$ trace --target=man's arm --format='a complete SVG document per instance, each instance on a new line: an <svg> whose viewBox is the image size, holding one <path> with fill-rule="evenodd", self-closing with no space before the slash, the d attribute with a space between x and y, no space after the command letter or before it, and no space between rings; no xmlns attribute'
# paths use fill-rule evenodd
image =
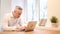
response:
<svg viewBox="0 0 60 34"><path fill-rule="evenodd" d="M20 19L18 21L19 25L18 23L19 27L18 25L17 28L16 27L17 31L19 31L23 30L27 27L26 26L25 22Z"/></svg>
<svg viewBox="0 0 60 34"><path fill-rule="evenodd" d="M10 18L11 17L7 16L4 18L3 26L3 30L13 30L17 27L13 26L15 27L10 27L8 26L8 22Z"/></svg>

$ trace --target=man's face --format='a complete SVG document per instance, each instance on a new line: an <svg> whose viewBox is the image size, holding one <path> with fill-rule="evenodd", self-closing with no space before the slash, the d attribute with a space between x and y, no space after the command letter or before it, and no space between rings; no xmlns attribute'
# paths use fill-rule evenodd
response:
<svg viewBox="0 0 60 34"><path fill-rule="evenodd" d="M19 18L21 16L22 10L16 9L15 8L13 15L15 18Z"/></svg>

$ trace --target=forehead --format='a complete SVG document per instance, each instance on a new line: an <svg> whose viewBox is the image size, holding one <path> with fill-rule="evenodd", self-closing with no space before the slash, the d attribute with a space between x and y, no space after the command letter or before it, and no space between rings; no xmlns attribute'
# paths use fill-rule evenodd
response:
<svg viewBox="0 0 60 34"><path fill-rule="evenodd" d="M21 9L17 8L14 9L17 11L23 11Z"/></svg>

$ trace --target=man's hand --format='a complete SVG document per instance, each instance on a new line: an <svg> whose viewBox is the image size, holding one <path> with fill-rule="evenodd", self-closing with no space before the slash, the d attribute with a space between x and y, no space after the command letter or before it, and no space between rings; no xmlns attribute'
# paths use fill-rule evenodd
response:
<svg viewBox="0 0 60 34"><path fill-rule="evenodd" d="M20 26L16 28L16 31L20 31L25 29L25 27L24 26Z"/></svg>

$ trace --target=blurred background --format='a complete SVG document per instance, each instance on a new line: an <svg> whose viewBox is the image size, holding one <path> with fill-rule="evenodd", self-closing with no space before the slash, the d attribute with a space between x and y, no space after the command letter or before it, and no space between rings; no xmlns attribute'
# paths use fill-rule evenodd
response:
<svg viewBox="0 0 60 34"><path fill-rule="evenodd" d="M21 16L22 20L26 23L28 23L28 21L33 21L31 20L36 21L38 21L38 24L42 18L45 19L47 19L47 0L0 0L0 31L2 31L2 27L1 29L3 22L3 21L5 14L10 13L14 10L15 6L21 6L23 8L23 12Z"/></svg>

